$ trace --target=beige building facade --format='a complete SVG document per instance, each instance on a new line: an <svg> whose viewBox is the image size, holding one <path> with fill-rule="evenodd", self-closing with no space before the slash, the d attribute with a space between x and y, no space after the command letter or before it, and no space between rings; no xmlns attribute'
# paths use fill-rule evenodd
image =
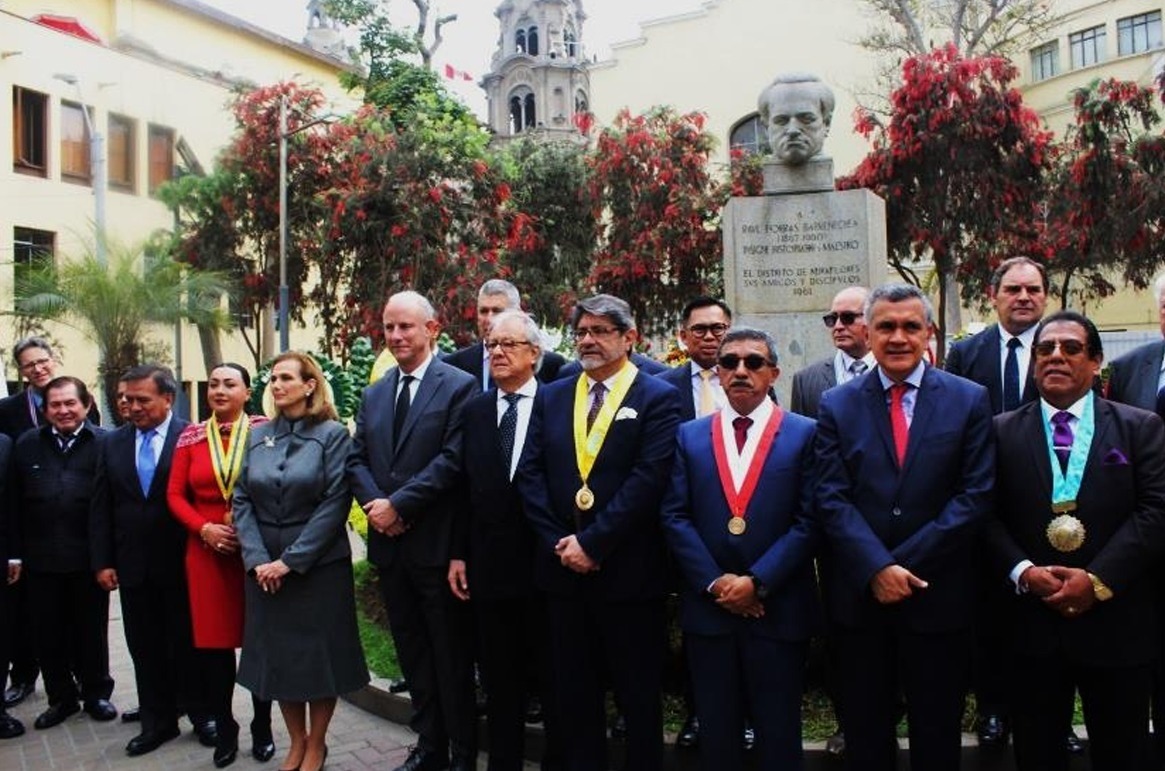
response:
<svg viewBox="0 0 1165 771"><path fill-rule="evenodd" d="M661 104L708 113L708 128L719 140L719 161L726 164L730 146L754 147L756 99L762 88L779 72L809 71L833 86L838 102L825 152L834 158L837 175L849 173L867 152L869 145L852 128L859 95L872 92L881 62L857 43L871 23L865 5L858 0L823 0L797 8L767 0L706 0L699 9L643 23L639 37L613 45L611 59L591 66L592 106L600 126L611 122L622 107L637 113ZM1163 66L1162 13L1165 3L1139 0L1050 0L1058 20L1034 49L1012 54L1022 73L1019 85L1028 103L1059 136L1072 120L1070 92L1098 78L1116 77L1150 85ZM1157 316L1150 293L1125 292L1085 310L1107 329L1156 329ZM964 309L964 325L991 319L990 315Z"/></svg>
<svg viewBox="0 0 1165 771"><path fill-rule="evenodd" d="M84 254L93 240L95 217L94 179L99 165L90 161L89 127L103 138L106 176L105 229L113 243L138 244L155 231L173 227L173 214L153 195L159 185L179 174L208 171L234 131L229 106L233 89L291 80L322 88L340 111L355 104L337 83L343 62L235 19L193 0L0 0L0 81L11 97L0 101L0 123L12 139L0 145L0 311L12 309L15 272L25 265ZM46 329L60 347L66 371L96 383L97 355L94 345L68 326L51 322ZM197 332L184 328L177 346L174 329L155 329L154 342L170 349L171 359L188 385L206 379ZM244 363L252 358L237 334L224 335L224 355ZM18 376L7 354L17 330L10 322L0 333L0 346L10 380ZM293 329L292 345L315 347L314 332Z"/></svg>

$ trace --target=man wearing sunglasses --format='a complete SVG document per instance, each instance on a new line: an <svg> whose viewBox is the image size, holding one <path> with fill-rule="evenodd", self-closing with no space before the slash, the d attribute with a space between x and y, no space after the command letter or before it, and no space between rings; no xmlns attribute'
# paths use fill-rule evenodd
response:
<svg viewBox="0 0 1165 771"><path fill-rule="evenodd" d="M711 414L725 404L725 394L716 371L716 362L721 341L730 328L732 320L731 311L723 301L701 295L689 301L683 310L679 337L687 352L690 360L687 364L666 370L658 376L680 390L681 396L681 420L686 421Z"/></svg>
<svg viewBox="0 0 1165 771"><path fill-rule="evenodd" d="M817 509L832 554L821 576L838 655L847 768L857 771L892 771L896 766L896 730L899 695L904 696L909 727L911 769L959 769L961 746L961 725L975 583L974 556L979 526L988 513L995 468L990 402L985 388L927 365L924 360L934 319L930 300L914 285L892 284L873 289L866 302L866 317L877 367L873 373L827 391L821 398L816 436Z"/></svg>
<svg viewBox="0 0 1165 771"><path fill-rule="evenodd" d="M740 327L725 333L717 363L720 381L727 397L725 406L711 415L681 425L671 483L661 511L666 537L684 577L680 612L699 719L701 768L707 771L744 767L741 739L746 705L756 732L757 768L801 769L800 704L807 644L819 617L812 563L816 526L813 520L813 421L781 410L768 396L779 375L775 342L765 331Z"/></svg>
<svg viewBox="0 0 1165 771"><path fill-rule="evenodd" d="M535 395L525 451L515 478L535 534L534 559L535 584L546 594L551 641L552 687L559 710L567 771L607 769L604 673L606 663L627 728L625 767L637 771L660 771L663 764L661 690L663 665L665 566L658 508L668 483L679 421L680 396L676 389L630 364L627 354L637 334L627 302L602 293L579 302L572 314L571 326L583 375L541 386Z"/></svg>
<svg viewBox="0 0 1165 771"><path fill-rule="evenodd" d="M1076 690L1082 696L1092 769L1147 769L1150 690L1160 649L1159 564L1165 545L1165 428L1156 414L1097 397L1092 387L1103 363L1102 341L1094 323L1078 313L1063 310L1046 318L1034 336L1035 378L1040 400L994 418L998 447L994 516L986 528L996 578L1013 587L1004 608L1010 652L1014 657L1012 689L1015 757L1018 771L1065 771L1069 764L1063 735L1070 727Z"/></svg>
<svg viewBox="0 0 1165 771"><path fill-rule="evenodd" d="M848 382L874 367L874 358L869 349L869 337L863 310L868 291L865 287L851 287L841 290L833 299L829 312L822 317L836 350L833 355L808 365L794 375L790 403L791 411L812 418L816 418L821 395L830 388Z"/></svg>

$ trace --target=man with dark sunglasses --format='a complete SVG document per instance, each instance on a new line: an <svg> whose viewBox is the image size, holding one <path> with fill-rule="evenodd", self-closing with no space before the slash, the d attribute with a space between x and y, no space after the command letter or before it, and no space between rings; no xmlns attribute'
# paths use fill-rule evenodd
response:
<svg viewBox="0 0 1165 771"><path fill-rule="evenodd" d="M863 308L868 292L865 287L849 287L838 292L833 299L829 312L823 316L823 322L830 333L836 352L832 355L808 365L794 375L790 405L792 412L816 419L820 396L828 389L856 378L873 367L874 360L869 348L869 338Z"/></svg>
<svg viewBox="0 0 1165 771"><path fill-rule="evenodd" d="M732 325L732 313L722 300L700 295L688 302L681 313L681 326L678 335L688 354L690 361L681 366L669 369L657 376L679 389L681 396L681 420L685 421L708 415L722 407L726 400L716 369L716 361L721 341Z"/></svg>

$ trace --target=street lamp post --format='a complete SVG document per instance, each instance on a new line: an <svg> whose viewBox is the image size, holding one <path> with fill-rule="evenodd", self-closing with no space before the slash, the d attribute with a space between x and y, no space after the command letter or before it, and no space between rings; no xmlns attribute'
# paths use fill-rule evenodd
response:
<svg viewBox="0 0 1165 771"><path fill-rule="evenodd" d="M78 79L75 75L58 73L52 77L75 87L86 129L89 135L89 156L94 197L96 242L95 249L98 263L104 265L106 261L106 212L107 170L104 152L104 137L96 128L85 105Z"/></svg>

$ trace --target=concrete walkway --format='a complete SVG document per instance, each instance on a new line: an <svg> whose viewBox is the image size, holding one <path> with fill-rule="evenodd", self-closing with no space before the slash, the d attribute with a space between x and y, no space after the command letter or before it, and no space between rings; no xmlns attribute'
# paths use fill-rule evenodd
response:
<svg viewBox="0 0 1165 771"><path fill-rule="evenodd" d="M117 721L101 723L92 720L82 712L56 727L41 732L33 729L34 718L48 706L39 680L37 693L10 711L26 725L25 736L0 742L0 768L4 771L95 771L99 769L124 769L128 771L169 771L177 769L213 769L212 750L199 745L187 721L182 721L183 734L154 752L139 758L126 757L124 746L139 730L138 726ZM328 771L389 771L405 760L415 736L408 728L384 720L341 700L329 731ZM110 620L111 665L116 684L112 700L119 710L137 705L131 662L125 645L118 594L114 592ZM274 711L273 722L278 751L274 759L263 765L250 757L250 737L247 727L251 710L248 692L236 688L234 713L242 726L239 758L230 769L276 771L289 744L278 711Z"/></svg>

